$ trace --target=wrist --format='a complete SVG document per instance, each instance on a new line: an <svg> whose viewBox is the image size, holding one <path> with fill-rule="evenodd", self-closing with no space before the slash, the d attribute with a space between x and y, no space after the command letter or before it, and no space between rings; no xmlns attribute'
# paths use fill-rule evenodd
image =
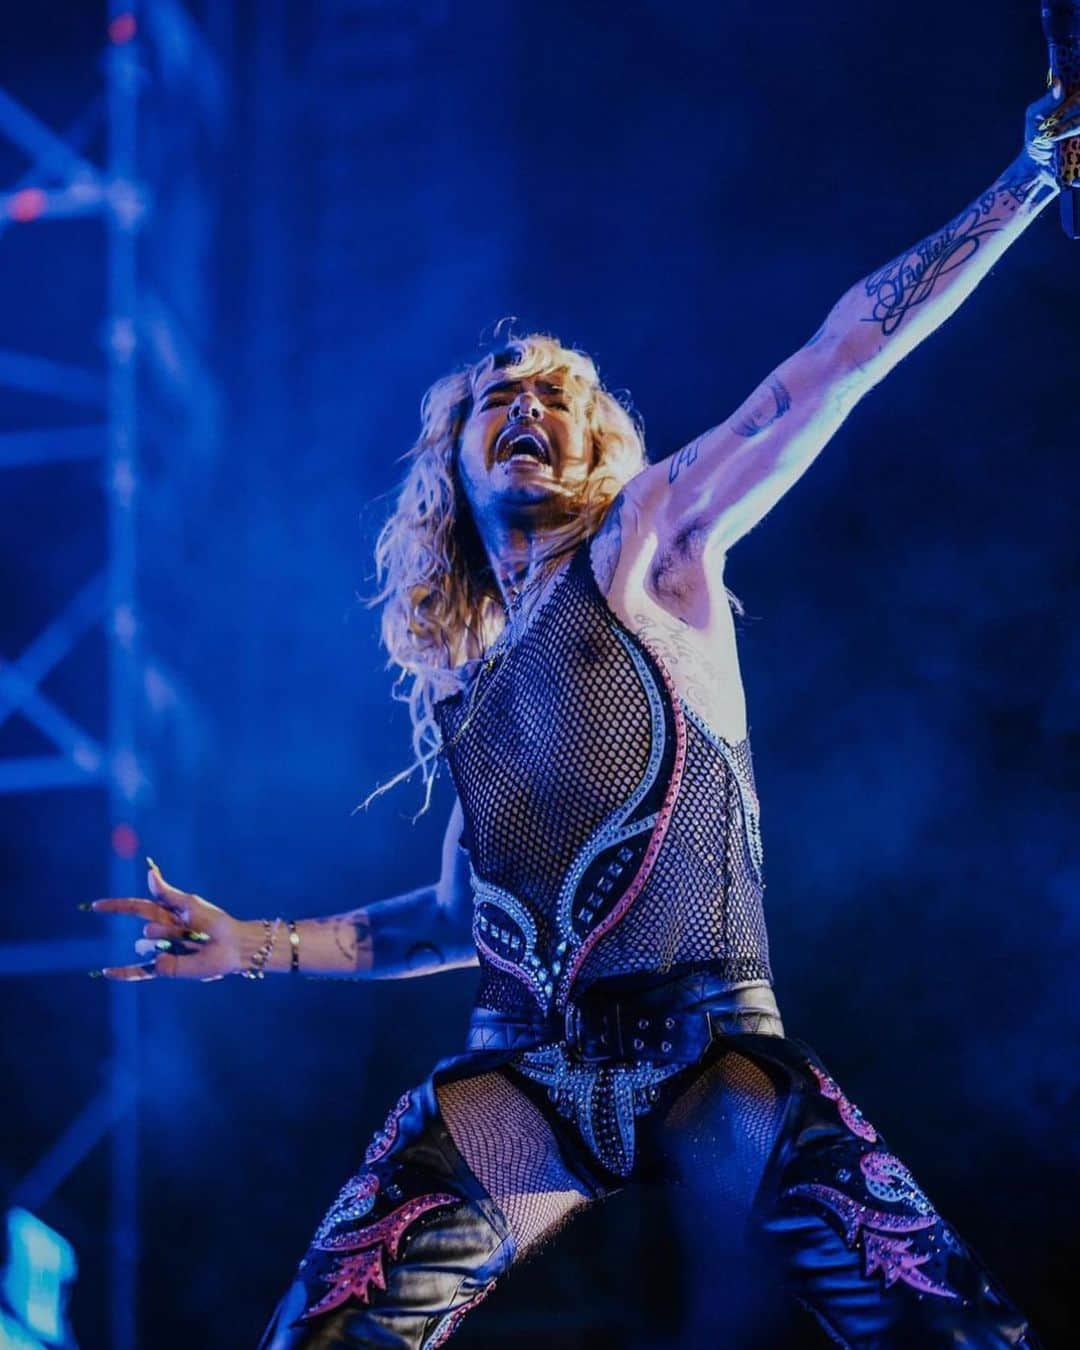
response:
<svg viewBox="0 0 1080 1350"><path fill-rule="evenodd" d="M1014 192L1027 204L1040 207L1061 191L1053 162L1038 156L1028 147L1024 148L1002 176L1002 182L1011 185Z"/></svg>
<svg viewBox="0 0 1080 1350"><path fill-rule="evenodd" d="M239 921L236 939L236 956L233 973L250 978L260 978L267 973L282 970L282 934L285 922L280 918ZM289 958L286 951L284 959L284 969L288 969Z"/></svg>
<svg viewBox="0 0 1080 1350"><path fill-rule="evenodd" d="M270 952L263 967L265 974L301 974L301 933L297 921L280 918L270 922L278 925ZM251 930L244 943L249 963L243 968L249 968L251 960L266 939L264 921L256 920L246 926Z"/></svg>

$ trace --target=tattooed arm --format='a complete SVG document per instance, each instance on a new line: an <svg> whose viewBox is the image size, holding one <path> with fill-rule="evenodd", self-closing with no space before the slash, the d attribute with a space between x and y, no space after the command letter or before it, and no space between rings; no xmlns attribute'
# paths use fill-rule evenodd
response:
<svg viewBox="0 0 1080 1350"><path fill-rule="evenodd" d="M331 978L400 978L476 964L476 953L471 934L471 892L467 854L461 846L462 818L460 804L455 804L443 843L441 876L436 883L338 915L299 921L301 973ZM289 942L278 942L266 970L287 973L290 968Z"/></svg>
<svg viewBox="0 0 1080 1350"><path fill-rule="evenodd" d="M861 281L841 298L812 341L837 342L869 386L877 382L920 342L948 318L1057 193L1056 182L1025 154L961 213L940 229Z"/></svg>
<svg viewBox="0 0 1080 1350"><path fill-rule="evenodd" d="M665 462L649 467L628 489L642 523L650 529L657 552L651 580L660 600L656 577L685 569L688 560L705 576L711 558L717 573L728 548L754 526L808 468L861 397L956 309L1058 191L1050 165L1053 142L1078 133L1080 101L1074 97L1057 106L1061 93L1055 91L1028 110L1027 148L998 180L944 227L854 285L831 310L823 325L802 349L782 363L728 421L704 433Z"/></svg>

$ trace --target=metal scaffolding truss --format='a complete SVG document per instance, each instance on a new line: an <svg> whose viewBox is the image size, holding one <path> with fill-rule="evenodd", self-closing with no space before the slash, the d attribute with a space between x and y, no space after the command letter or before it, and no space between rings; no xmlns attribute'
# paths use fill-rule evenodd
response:
<svg viewBox="0 0 1080 1350"><path fill-rule="evenodd" d="M216 437L218 395L201 355L208 306L178 307L175 293L206 291L208 278L189 266L180 286L163 285L162 262L171 248L153 247L156 233L186 198L208 198L213 187L193 157L169 183L178 159L162 147L214 137L223 117L224 80L214 53L180 0L111 0L103 6L104 96L61 135L7 91L0 89L0 132L29 161L24 173L0 197L0 236L39 224L95 216L102 222L105 314L98 317L103 362L98 369L80 367L41 351L0 350L0 387L37 396L27 407L79 409L85 418L74 428L27 424L0 433L0 471L96 462L100 464L106 555L56 612L43 614L37 632L21 651L0 657L0 724L17 714L51 745L50 753L0 758L0 794L79 789L104 793L107 804L108 885L112 894L139 893L139 818L153 798L160 769L154 752L164 730L189 763L197 757L204 732L195 700L158 654L150 652L140 606L140 518L171 485L166 477L151 482L141 468L140 452L166 422L187 480L210 462ZM111 1350L133 1350L137 1342L135 1282L139 1250L135 1111L139 1028L136 1000L116 986L109 991L111 1052L105 1084L18 1185L12 1199L30 1210L43 1204L90 1151L111 1132L109 1338ZM99 627L106 643L103 731L96 731L45 690L46 681L86 634ZM48 940L0 945L0 974L14 975L83 968L130 949L130 932L120 923L104 943ZM104 164L94 163L84 148L99 138L105 118ZM64 229L48 226L56 248L65 248ZM154 416L157 404L169 408L169 419Z"/></svg>

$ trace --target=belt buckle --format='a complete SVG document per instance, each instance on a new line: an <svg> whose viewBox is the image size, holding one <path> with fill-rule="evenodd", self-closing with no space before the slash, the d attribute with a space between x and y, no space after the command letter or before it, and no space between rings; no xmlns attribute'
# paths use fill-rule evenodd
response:
<svg viewBox="0 0 1080 1350"><path fill-rule="evenodd" d="M580 1006L568 1005L565 1016L566 1042L573 1048L578 1059L585 1064L600 1064L619 1058L622 1052L621 1028L618 1005L614 1004L609 1007L595 1008L587 1018Z"/></svg>
<svg viewBox="0 0 1080 1350"><path fill-rule="evenodd" d="M572 1002L568 1002L564 1016L564 1037L567 1044L580 1053L581 1019L580 1008Z"/></svg>

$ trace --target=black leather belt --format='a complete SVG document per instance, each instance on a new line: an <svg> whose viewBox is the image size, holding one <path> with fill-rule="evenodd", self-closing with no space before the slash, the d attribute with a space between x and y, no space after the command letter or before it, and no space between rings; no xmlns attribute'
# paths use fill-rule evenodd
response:
<svg viewBox="0 0 1080 1350"><path fill-rule="evenodd" d="M783 1027L771 987L763 981L734 986L692 975L645 991L628 992L617 997L588 990L580 1003L570 1004L562 1019L530 1020L482 1008L474 1009L468 1040L468 1049L520 1049L561 1040L584 1063L599 1063L607 1060L694 1063L719 1036L748 1033L783 1036Z"/></svg>

